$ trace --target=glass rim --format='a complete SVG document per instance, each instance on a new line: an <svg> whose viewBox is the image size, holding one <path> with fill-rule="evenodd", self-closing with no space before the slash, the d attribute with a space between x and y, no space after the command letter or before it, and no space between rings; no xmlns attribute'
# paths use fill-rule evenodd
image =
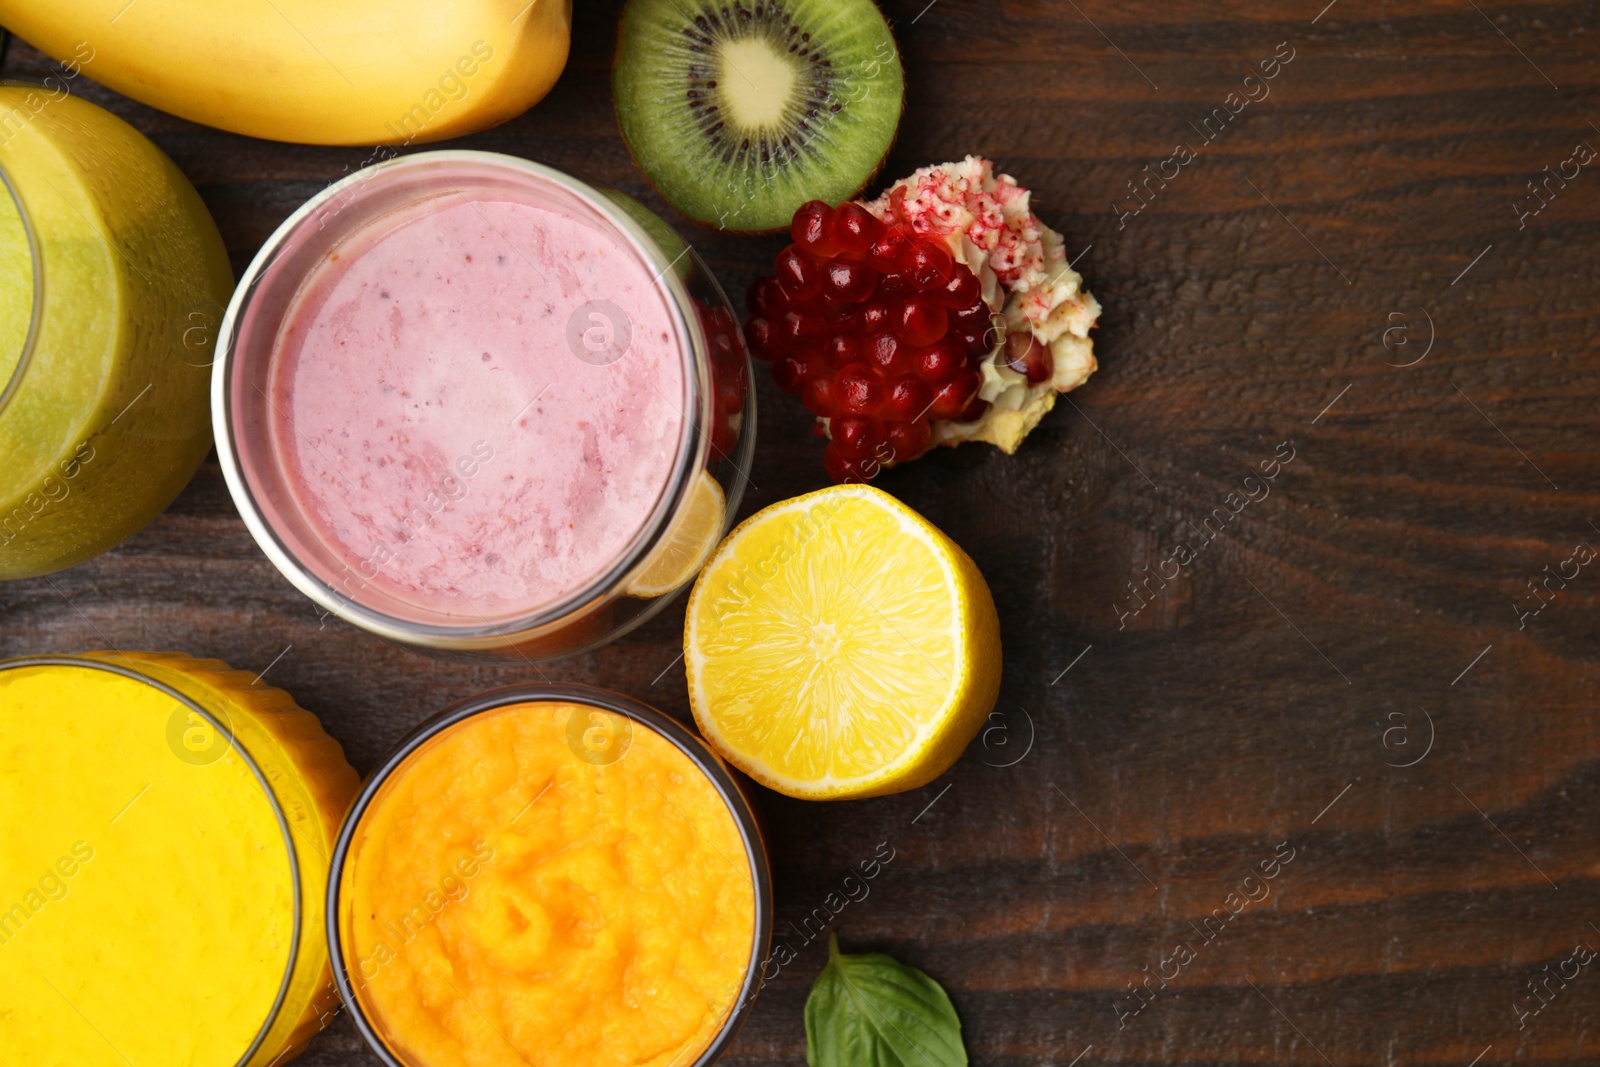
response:
<svg viewBox="0 0 1600 1067"><path fill-rule="evenodd" d="M330 856L324 917L331 970L341 998L360 1035L386 1067L412 1067L391 1050L361 1006L349 974L341 932L340 901L344 869L356 830L383 785L416 751L451 728L479 715L522 703L572 703L618 714L661 735L706 776L729 812L740 835L752 877L754 919L751 948L740 989L714 1037L695 1059L682 1067L711 1067L741 1029L764 982L762 975L774 919L771 867L760 824L749 796L707 743L671 716L623 694L584 684L548 682L497 687L456 703L432 715L402 737L366 779L347 812Z"/></svg>
<svg viewBox="0 0 1600 1067"><path fill-rule="evenodd" d="M287 961L277 994L253 1041L235 1063L234 1067L245 1067L261 1048L282 1014L298 964L304 923L304 903L301 884L301 868L291 828L283 807L264 772L230 727L197 701L166 683L134 668L87 656L61 655L18 657L0 660L0 671L43 666L75 667L106 671L150 686L182 704L205 719L226 740L228 749L237 753L256 780L272 809L285 845L292 890L292 931Z"/></svg>
<svg viewBox="0 0 1600 1067"><path fill-rule="evenodd" d="M0 416L17 393L23 381L37 344L44 311L44 282L42 252L37 229L17 187L4 162L0 159L0 182L19 216L28 246L32 276L32 305L28 330L22 342L22 348L9 379L0 385Z"/></svg>
<svg viewBox="0 0 1600 1067"><path fill-rule="evenodd" d="M219 463L233 500L251 536L279 572L322 609L369 632L405 644L455 651L492 650L535 640L620 589L622 579L639 566L668 534L671 523L690 494L696 472L704 467L711 443L706 409L710 396L709 342L692 308L688 288L637 220L587 181L543 163L502 153L460 149L414 152L380 161L328 185L299 206L269 236L239 279L220 325L211 383L213 434ZM516 616L462 623L421 622L372 608L343 594L308 568L267 521L244 472L236 442L231 392L240 319L284 242L324 203L387 172L409 167L449 163L480 164L542 179L564 190L602 218L654 272L654 284L685 343L683 357L685 401L675 461L647 520L605 570L562 597ZM686 255L697 256L686 244Z"/></svg>

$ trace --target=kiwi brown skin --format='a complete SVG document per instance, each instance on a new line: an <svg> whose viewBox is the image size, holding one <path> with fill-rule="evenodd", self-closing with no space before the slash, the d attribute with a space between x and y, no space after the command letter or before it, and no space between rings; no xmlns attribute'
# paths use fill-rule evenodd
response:
<svg viewBox="0 0 1600 1067"><path fill-rule="evenodd" d="M855 199L877 179L898 141L899 127L897 123L879 159L859 185L838 203ZM672 201L639 160L621 127L620 117L615 106L612 109L614 123L632 163L655 193L670 206ZM788 232L789 224L778 225L768 228L751 229L721 226L710 221L682 215L696 225L713 232L747 236L758 236ZM612 64L613 83L624 52L625 21L619 18ZM879 11L895 43L896 52L900 53L895 21ZM906 100L905 79L902 77L898 109L903 121Z"/></svg>

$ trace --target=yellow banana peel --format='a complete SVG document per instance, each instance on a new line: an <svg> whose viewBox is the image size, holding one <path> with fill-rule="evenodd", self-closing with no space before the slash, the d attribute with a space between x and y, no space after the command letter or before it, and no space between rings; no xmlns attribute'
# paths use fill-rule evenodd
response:
<svg viewBox="0 0 1600 1067"><path fill-rule="evenodd" d="M571 0L78 0L71 3L0 0L0 24L68 67L134 99L189 120L260 138L315 144L397 144L429 142L473 132L513 118L541 99L555 83L569 55Z"/></svg>

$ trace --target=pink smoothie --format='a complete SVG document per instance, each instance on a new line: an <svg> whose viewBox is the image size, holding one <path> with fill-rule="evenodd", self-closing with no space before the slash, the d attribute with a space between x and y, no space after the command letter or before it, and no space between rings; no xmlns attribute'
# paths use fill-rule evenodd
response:
<svg viewBox="0 0 1600 1067"><path fill-rule="evenodd" d="M685 341L651 268L619 235L540 203L536 192L468 198L449 191L381 218L335 248L304 281L289 310L271 365L274 449L295 502L342 569L334 588L359 604L373 585L413 608L418 621L470 624L527 615L583 587L611 568L649 520L676 466L683 426Z"/></svg>

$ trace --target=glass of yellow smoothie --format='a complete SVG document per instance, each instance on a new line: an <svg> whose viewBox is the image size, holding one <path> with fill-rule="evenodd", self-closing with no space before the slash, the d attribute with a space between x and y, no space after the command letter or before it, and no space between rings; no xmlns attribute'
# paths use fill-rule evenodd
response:
<svg viewBox="0 0 1600 1067"><path fill-rule="evenodd" d="M356 1024L383 1062L398 1067L694 1067L711 1063L735 1036L755 996L771 927L771 889L767 857L753 811L736 780L702 742L677 722L635 701L592 687L545 685L499 689L446 710L411 734L369 779L347 818L332 859L326 916L335 977Z"/></svg>
<svg viewBox="0 0 1600 1067"><path fill-rule="evenodd" d="M221 663L173 654L114 652L0 661L0 900L0 1059L7 1063L115 1067L131 1064L183 1064L189 1067L266 1067L286 1061L331 1019L339 1003L330 975L322 912L330 853L341 817L359 785L339 746L289 696Z"/></svg>
<svg viewBox="0 0 1600 1067"><path fill-rule="evenodd" d="M120 543L166 507L192 476L210 446L206 384L216 328L233 283L222 239L194 188L161 151L124 121L85 101L40 87L0 81L0 580L36 576L71 566Z"/></svg>

